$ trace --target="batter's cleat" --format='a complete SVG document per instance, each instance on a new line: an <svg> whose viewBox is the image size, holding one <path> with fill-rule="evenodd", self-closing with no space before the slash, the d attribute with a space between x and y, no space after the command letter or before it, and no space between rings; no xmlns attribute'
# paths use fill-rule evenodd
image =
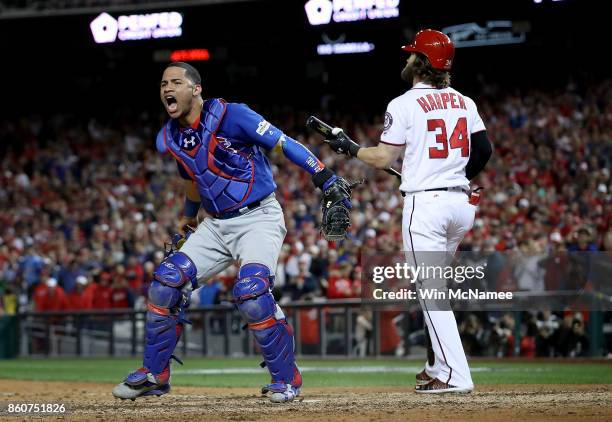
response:
<svg viewBox="0 0 612 422"><path fill-rule="evenodd" d="M274 383L266 385L262 389L262 394L265 395L269 392L271 392L270 401L276 403L280 403L291 402L298 396L300 392L300 388L294 387L290 384L280 383Z"/></svg>
<svg viewBox="0 0 612 422"><path fill-rule="evenodd" d="M436 378L426 384L422 385L417 385L415 388L416 393L427 394L433 394L456 393L470 393L473 389L473 387L459 387L448 384L443 382Z"/></svg>
<svg viewBox="0 0 612 422"><path fill-rule="evenodd" d="M122 400L129 399L133 401L138 397L147 396L160 396L170 391L169 376L168 368L161 374L156 377L145 368L141 368L136 371L129 374L123 382L115 387L112 392L113 396Z"/></svg>
<svg viewBox="0 0 612 422"><path fill-rule="evenodd" d="M434 379L427 374L425 369L424 368L421 372L416 375L416 385L418 386L425 385L429 383Z"/></svg>

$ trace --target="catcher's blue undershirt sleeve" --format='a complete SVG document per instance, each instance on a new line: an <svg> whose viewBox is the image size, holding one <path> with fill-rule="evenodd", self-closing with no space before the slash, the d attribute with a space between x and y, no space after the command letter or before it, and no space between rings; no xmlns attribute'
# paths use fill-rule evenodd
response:
<svg viewBox="0 0 612 422"><path fill-rule="evenodd" d="M267 150L271 150L280 142L284 155L291 161L305 170L312 175L322 170L326 166L304 146L295 140L283 134L282 131L271 124L260 115L244 104L230 103L223 122L223 132L229 136L238 139L248 141Z"/></svg>
<svg viewBox="0 0 612 422"><path fill-rule="evenodd" d="M281 135L279 141L281 144L282 150L284 154L288 159L308 172L312 175L321 171L326 166L303 145L291 138L285 135Z"/></svg>
<svg viewBox="0 0 612 422"><path fill-rule="evenodd" d="M229 103L222 123L221 132L230 138L236 139L245 142L249 142L270 151L276 144L283 133L257 113L244 104L233 103Z"/></svg>

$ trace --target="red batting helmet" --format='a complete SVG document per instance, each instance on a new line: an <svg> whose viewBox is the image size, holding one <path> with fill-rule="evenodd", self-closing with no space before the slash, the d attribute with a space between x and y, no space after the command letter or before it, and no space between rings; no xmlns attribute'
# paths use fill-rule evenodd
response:
<svg viewBox="0 0 612 422"><path fill-rule="evenodd" d="M453 43L447 35L439 31L430 29L425 29L418 32L415 37L414 41L410 44L402 47L403 51L421 53L427 57L433 68L448 71L451 69L455 49Z"/></svg>

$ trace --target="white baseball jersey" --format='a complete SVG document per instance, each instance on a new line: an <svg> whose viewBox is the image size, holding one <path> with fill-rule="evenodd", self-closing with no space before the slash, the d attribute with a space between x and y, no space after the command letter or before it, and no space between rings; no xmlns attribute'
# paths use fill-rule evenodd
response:
<svg viewBox="0 0 612 422"><path fill-rule="evenodd" d="M464 174L470 153L471 134L486 129L473 100L452 88L437 89L424 83L417 83L413 88L390 102L385 115L384 131L381 136L381 143L406 146L402 167L402 182L399 190L406 192L413 192L436 188L465 186L469 188L469 181Z"/></svg>

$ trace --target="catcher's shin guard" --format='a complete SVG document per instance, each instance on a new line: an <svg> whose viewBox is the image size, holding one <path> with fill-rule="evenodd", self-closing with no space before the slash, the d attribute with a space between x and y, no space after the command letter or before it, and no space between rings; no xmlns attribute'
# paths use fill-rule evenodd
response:
<svg viewBox="0 0 612 422"><path fill-rule="evenodd" d="M154 274L154 279L149 288L149 300L145 326L145 342L143 362L143 367L129 374L124 381L112 390L115 397L134 400L136 397L150 395L162 395L169 391L170 368L169 361L174 357L172 354L180 338L185 321L183 312L187 306L196 277L196 268L189 258L185 254L177 252L164 260L156 270Z"/></svg>
<svg viewBox="0 0 612 422"><path fill-rule="evenodd" d="M284 402L291 401L299 394L299 390L302 384L301 374L295 362L293 332L284 315L276 303L271 293L269 280L270 276L268 268L260 264L247 264L239 270L238 279L233 290L233 295L238 309L247 322L259 346L266 365L271 375L271 382L262 389L263 394L271 392L271 401L276 402Z"/></svg>

